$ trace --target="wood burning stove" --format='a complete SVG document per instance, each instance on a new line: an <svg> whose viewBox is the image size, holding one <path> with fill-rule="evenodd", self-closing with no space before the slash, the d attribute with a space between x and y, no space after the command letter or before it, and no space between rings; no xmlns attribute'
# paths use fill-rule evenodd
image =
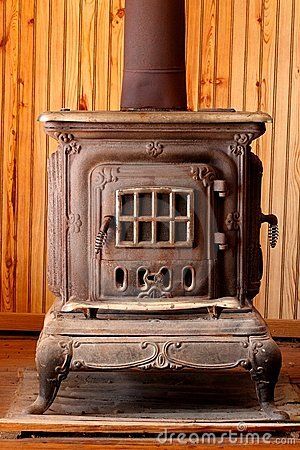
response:
<svg viewBox="0 0 300 450"><path fill-rule="evenodd" d="M58 141L58 150L49 158L49 286L58 299L48 314L37 347L37 369L39 374L40 392L29 413L43 413L53 402L60 384L70 370L183 369L228 369L241 366L248 370L256 384L259 402L271 420L283 420L288 416L274 407L274 390L281 366L281 355L263 320L251 303L259 289L262 272L262 258L259 238L261 222L269 222L271 245L275 245L277 237L277 218L272 215L266 216L261 213L260 200L262 165L258 157L251 152L250 143L265 132L265 122L272 120L267 114L240 112L229 110L184 111L186 105L184 59L184 0L137 0L126 0L125 71L121 112L99 112L65 111L44 113L40 118L47 133ZM148 17L148 23L142 26L139 15ZM164 25L157 30L156 21L158 16ZM164 44L157 54L158 41ZM178 43L174 48L174 35Z"/></svg>

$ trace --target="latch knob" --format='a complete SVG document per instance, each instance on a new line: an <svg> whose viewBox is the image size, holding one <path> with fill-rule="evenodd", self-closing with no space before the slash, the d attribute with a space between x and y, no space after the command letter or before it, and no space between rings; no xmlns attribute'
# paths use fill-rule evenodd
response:
<svg viewBox="0 0 300 450"><path fill-rule="evenodd" d="M219 249L220 250L224 251L225 250L228 248L228 244L226 242L226 237L225 233L217 232L218 233L214 233L214 243L218 245Z"/></svg>
<svg viewBox="0 0 300 450"><path fill-rule="evenodd" d="M213 188L214 192L217 192L220 198L221 197L226 197L227 193L227 184L225 180L223 180L217 179L219 180L214 180Z"/></svg>

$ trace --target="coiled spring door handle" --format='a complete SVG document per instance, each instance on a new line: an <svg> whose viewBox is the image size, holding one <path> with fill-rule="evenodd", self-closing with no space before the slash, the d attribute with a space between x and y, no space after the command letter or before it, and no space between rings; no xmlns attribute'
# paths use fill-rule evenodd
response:
<svg viewBox="0 0 300 450"><path fill-rule="evenodd" d="M268 232L269 242L272 249L276 246L278 240L279 234L278 221L277 217L273 214L266 215L262 214L261 215L261 223L268 223Z"/></svg>
<svg viewBox="0 0 300 450"><path fill-rule="evenodd" d="M113 218L113 216L108 216L110 215L106 216L105 216L102 223L99 231L96 237L95 242L95 252L97 255L104 246L107 238L107 232Z"/></svg>

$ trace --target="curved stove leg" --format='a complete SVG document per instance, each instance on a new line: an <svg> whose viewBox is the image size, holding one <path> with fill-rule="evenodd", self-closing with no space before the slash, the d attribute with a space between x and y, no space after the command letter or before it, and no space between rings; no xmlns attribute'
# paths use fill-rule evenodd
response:
<svg viewBox="0 0 300 450"><path fill-rule="evenodd" d="M50 406L53 402L59 389L61 381L67 377L69 370L72 357L72 350L71 341L62 339L62 336L54 336L41 334L40 338L37 345L36 356L36 364L39 382L39 393L37 398L34 403L27 408L26 413L29 414L43 414Z"/></svg>
<svg viewBox="0 0 300 450"><path fill-rule="evenodd" d="M269 336L255 337L250 337L250 353L249 357L251 364L250 373L252 378L255 383L258 399L262 408L271 420L280 421L289 420L289 416L286 412L278 410L274 402L274 392L280 371L282 359L280 350L274 340Z"/></svg>

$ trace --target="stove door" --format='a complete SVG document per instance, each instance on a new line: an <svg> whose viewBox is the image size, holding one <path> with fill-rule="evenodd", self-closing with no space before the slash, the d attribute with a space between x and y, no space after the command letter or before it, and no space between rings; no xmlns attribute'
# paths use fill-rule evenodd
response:
<svg viewBox="0 0 300 450"><path fill-rule="evenodd" d="M96 300L115 298L155 298L193 296L211 298L216 297L215 271L218 247L215 243L216 236L220 240L217 221L219 204L213 188L218 176L214 169L207 165L165 164L129 165L100 165L93 171L91 180L93 191L91 233L98 245L99 252L92 266L93 292L92 297Z"/></svg>

